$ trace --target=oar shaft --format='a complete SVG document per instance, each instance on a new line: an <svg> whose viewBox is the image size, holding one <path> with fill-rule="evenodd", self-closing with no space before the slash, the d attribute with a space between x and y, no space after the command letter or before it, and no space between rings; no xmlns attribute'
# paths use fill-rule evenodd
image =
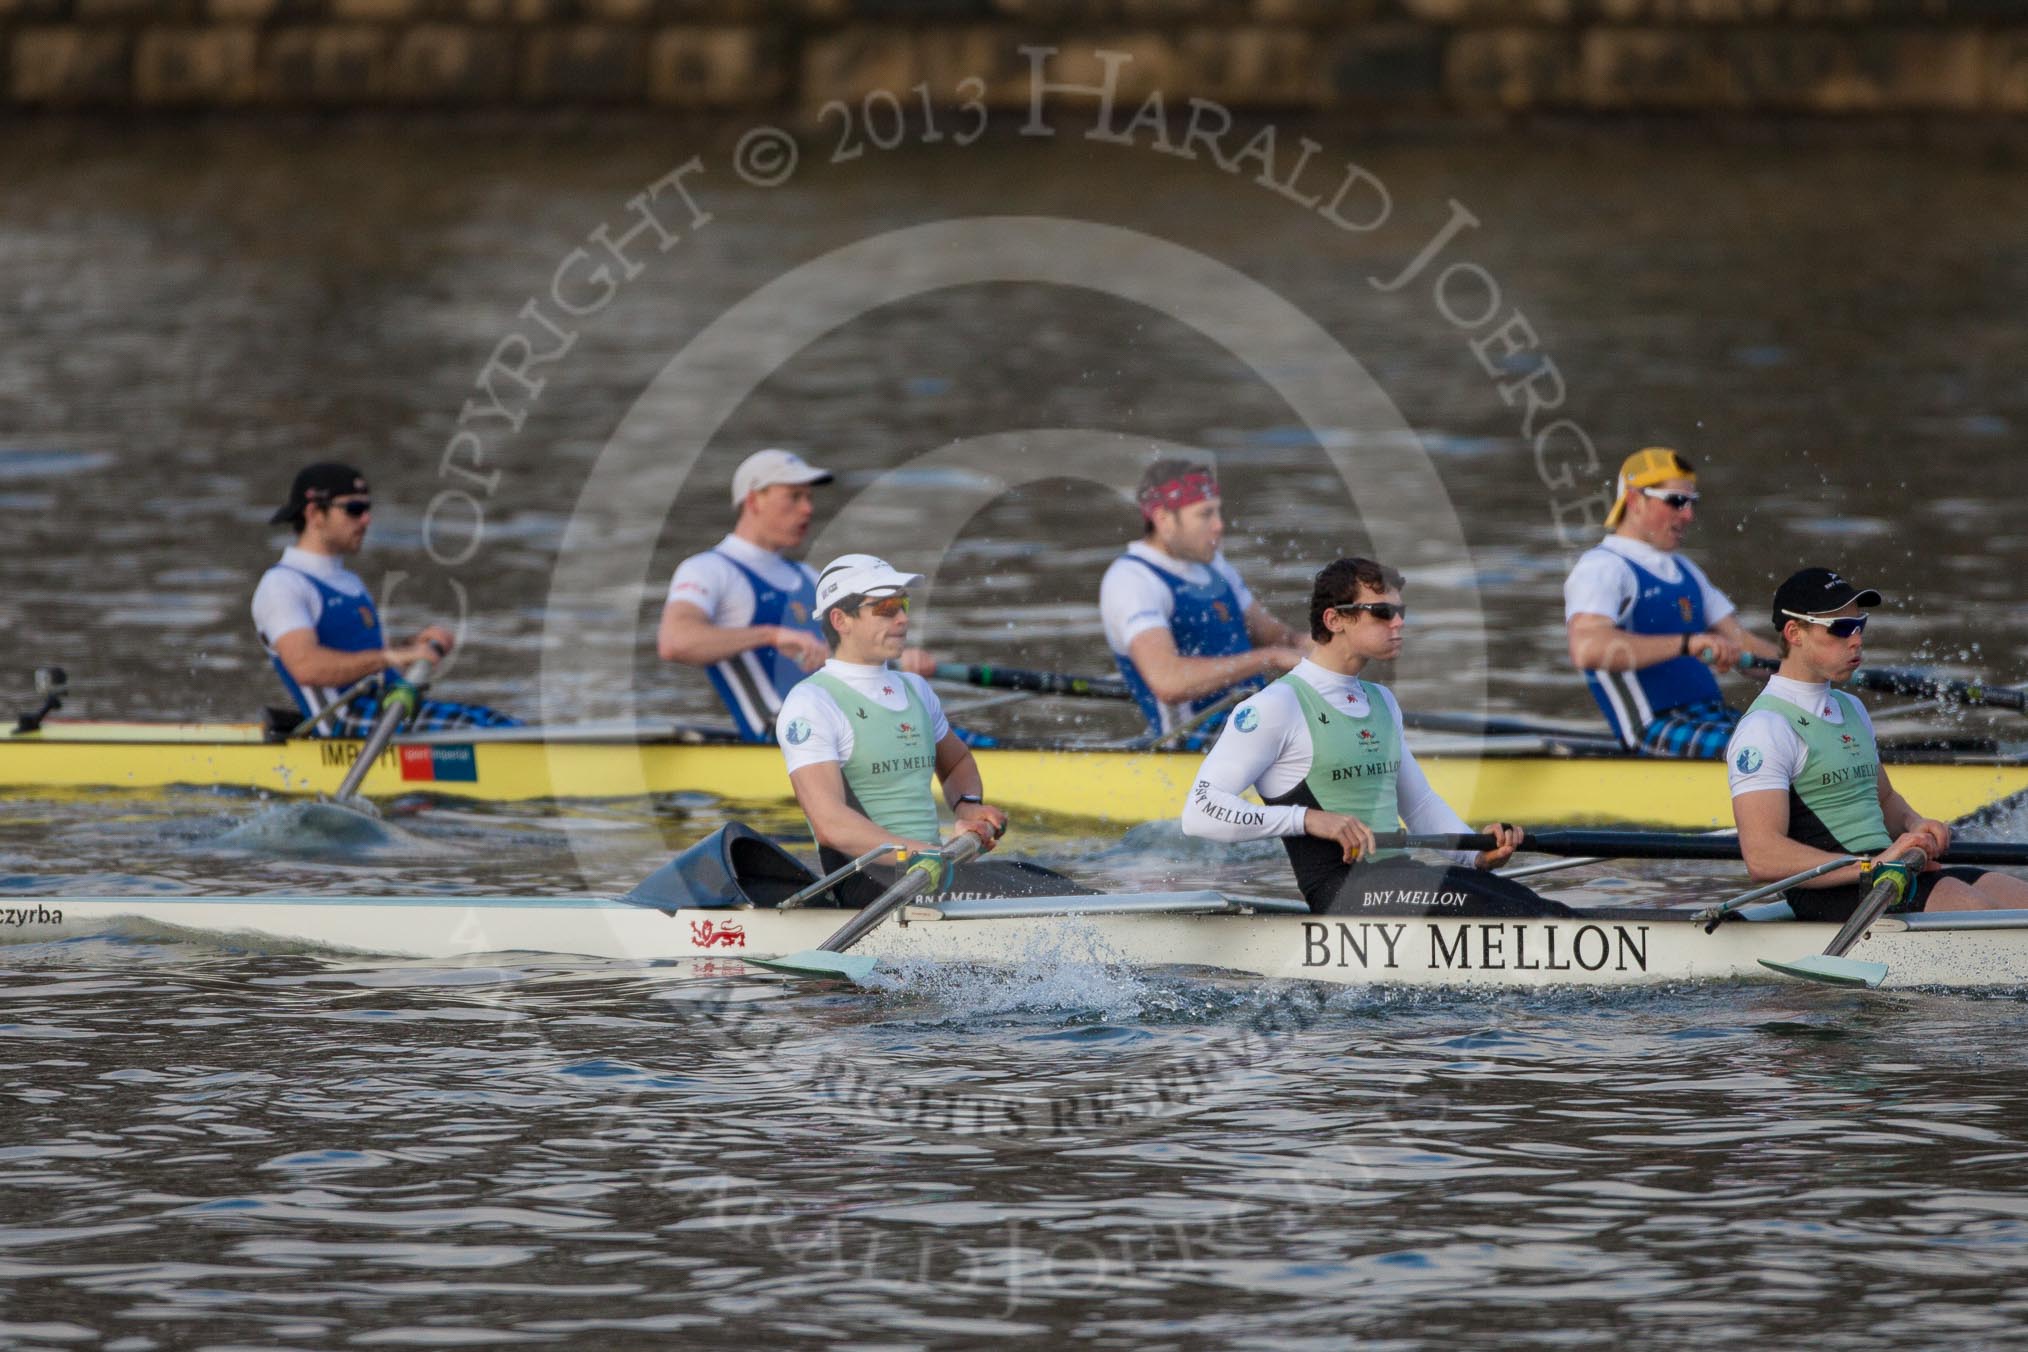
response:
<svg viewBox="0 0 2028 1352"><path fill-rule="evenodd" d="M819 946L821 952L843 952L861 939L892 912L936 883L938 875L926 868L912 866L904 872L903 876ZM975 858L983 844L975 833L962 831L940 845L938 852L948 866L954 867Z"/></svg>
<svg viewBox="0 0 2028 1352"><path fill-rule="evenodd" d="M1823 951L1826 957L1842 957L1858 939L1902 895L1893 877L1881 877ZM1927 855L1919 849L1910 849L1895 862L1905 862L1917 875L1927 864Z"/></svg>
<svg viewBox="0 0 2028 1352"><path fill-rule="evenodd" d="M1055 672L1009 668L980 664L947 662L937 664L933 674L936 679L970 684L983 688L1115 700L1131 700L1132 696L1122 679L1109 676L1084 676Z"/></svg>
<svg viewBox="0 0 2028 1352"><path fill-rule="evenodd" d="M1869 691L1927 699L1945 699L1965 704L2002 708L2018 712L2028 712L2028 692L2017 688L1989 686L1983 682L1944 678L1921 670L1901 668L1860 668L1849 679L1849 684ZM1740 667L1778 668L1779 662L1750 656L1741 660Z"/></svg>
<svg viewBox="0 0 2028 1352"><path fill-rule="evenodd" d="M1741 856L1735 836L1686 835L1662 832L1629 832L1569 830L1525 834L1520 850L1527 852L1599 858L1696 859L1736 860ZM1493 837L1482 834L1445 834L1375 833L1376 845L1381 848L1462 851L1484 851L1497 847Z"/></svg>
<svg viewBox="0 0 2028 1352"><path fill-rule="evenodd" d="M1523 852L1625 859L1693 860L1738 860L1742 854L1735 834L1687 835L1677 833L1572 829L1527 833L1519 849ZM1940 859L1944 863L1998 866L2028 866L2028 842L1954 841ZM1496 843L1490 836L1473 834L1410 835L1405 833L1376 833L1376 844L1381 848L1412 848L1459 851L1492 849Z"/></svg>
<svg viewBox="0 0 2028 1352"><path fill-rule="evenodd" d="M1143 734L1126 744L1130 750L1157 749L1167 745L1180 744L1209 723L1225 714L1256 692L1255 687L1243 687L1232 691L1185 722L1165 732Z"/></svg>
<svg viewBox="0 0 2028 1352"><path fill-rule="evenodd" d="M778 904L777 909L785 910L797 908L849 877L854 876L884 856L896 853L894 846L884 845L867 852L820 878Z"/></svg>
<svg viewBox="0 0 2028 1352"><path fill-rule="evenodd" d="M1740 894L1719 905L1708 908L1693 917L1693 923L1705 925L1707 934L1711 932L1724 917L1746 905L1783 892L1804 882L1858 862L1855 857L1845 856L1830 860L1798 873Z"/></svg>
<svg viewBox="0 0 2028 1352"><path fill-rule="evenodd" d="M353 798L372 765L403 725L413 718L419 706L421 690L426 686L434 664L432 658L424 657L414 662L403 676L405 688L395 688L382 700L374 726L334 797L335 802L343 803Z"/></svg>

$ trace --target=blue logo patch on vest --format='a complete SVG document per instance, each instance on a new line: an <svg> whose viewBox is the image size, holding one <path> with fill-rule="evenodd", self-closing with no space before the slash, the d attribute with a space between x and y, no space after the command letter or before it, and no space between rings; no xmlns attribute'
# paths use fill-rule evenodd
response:
<svg viewBox="0 0 2028 1352"><path fill-rule="evenodd" d="M1254 731L1259 725L1260 721L1258 711L1250 706L1240 708L1235 716L1233 722L1238 731L1244 734Z"/></svg>
<svg viewBox="0 0 2028 1352"><path fill-rule="evenodd" d="M807 741L812 733L812 728L808 721L801 718L791 719L786 731L786 740L793 745L800 745Z"/></svg>
<svg viewBox="0 0 2028 1352"><path fill-rule="evenodd" d="M1762 756L1757 748L1749 746L1742 749L1736 759L1735 763L1739 771L1744 774L1751 774L1757 771L1763 763Z"/></svg>

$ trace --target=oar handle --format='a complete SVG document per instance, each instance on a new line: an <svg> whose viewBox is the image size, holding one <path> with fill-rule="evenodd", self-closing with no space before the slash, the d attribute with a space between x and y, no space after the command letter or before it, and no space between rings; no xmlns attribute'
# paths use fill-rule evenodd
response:
<svg viewBox="0 0 2028 1352"><path fill-rule="evenodd" d="M979 664L946 662L935 664L934 679L972 684L983 688L1115 700L1131 700L1132 694L1120 678L1108 676L1083 676L1056 672L1008 668Z"/></svg>
<svg viewBox="0 0 2028 1352"><path fill-rule="evenodd" d="M1824 950L1825 957L1842 957L1872 924L1904 895L1903 885L1896 876L1888 875L1880 878ZM1912 874L1919 874L1928 863L1928 855L1919 848L1909 850L1892 862L1898 865L1906 865Z"/></svg>

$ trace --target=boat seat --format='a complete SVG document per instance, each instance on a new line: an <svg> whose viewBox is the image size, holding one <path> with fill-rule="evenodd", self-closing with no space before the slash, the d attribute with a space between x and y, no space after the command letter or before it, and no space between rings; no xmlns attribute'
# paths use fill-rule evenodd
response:
<svg viewBox="0 0 2028 1352"><path fill-rule="evenodd" d="M764 836L741 823L732 822L687 848L627 893L622 900L667 911L679 909L773 906L808 885L816 877L800 861Z"/></svg>

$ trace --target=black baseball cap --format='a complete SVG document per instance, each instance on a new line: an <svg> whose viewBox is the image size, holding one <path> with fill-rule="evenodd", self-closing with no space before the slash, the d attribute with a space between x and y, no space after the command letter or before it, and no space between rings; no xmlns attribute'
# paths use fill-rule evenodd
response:
<svg viewBox="0 0 2028 1352"><path fill-rule="evenodd" d="M290 523L302 517L308 504L325 504L337 497L368 492L368 485L363 473L352 467L338 462L316 462L298 472L292 484L287 503L270 517L271 524Z"/></svg>
<svg viewBox="0 0 2028 1352"><path fill-rule="evenodd" d="M1772 613L1774 627L1778 633L1791 616L1788 612L1803 615L1824 615L1855 603L1865 609L1882 604L1882 594L1875 589L1857 587L1832 570L1818 567L1799 570L1781 584L1774 595Z"/></svg>

